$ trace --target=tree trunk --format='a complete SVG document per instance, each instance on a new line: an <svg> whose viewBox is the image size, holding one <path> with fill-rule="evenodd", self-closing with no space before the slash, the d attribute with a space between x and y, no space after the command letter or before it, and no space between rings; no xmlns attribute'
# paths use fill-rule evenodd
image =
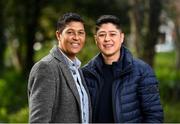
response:
<svg viewBox="0 0 180 124"><path fill-rule="evenodd" d="M150 0L149 3L149 14L147 30L148 30L146 34L144 43L143 52L141 56L141 58L153 67L154 63L155 50L155 46L157 42L158 36L158 29L160 24L159 19L159 18L161 11L161 7L162 5L161 0Z"/></svg>
<svg viewBox="0 0 180 124"><path fill-rule="evenodd" d="M139 55L138 54L142 51L139 50L141 50L141 46L139 42L140 40L140 35L142 27L142 21L143 19L142 14L143 14L140 9L141 7L140 1L138 0L129 0L129 4L131 8L129 12L130 24L131 24L130 28L131 32L131 42L130 40L133 50L134 48L135 54Z"/></svg>
<svg viewBox="0 0 180 124"><path fill-rule="evenodd" d="M171 9L173 10L175 15L174 14L175 29L175 35L176 33L175 37L176 35L175 40L176 55L176 69L179 70L180 70L180 10L179 5L180 7L180 1L178 0L174 0L172 1L174 2L170 1L173 5Z"/></svg>
<svg viewBox="0 0 180 124"><path fill-rule="evenodd" d="M180 17L177 17L175 22L176 34L175 44L176 52L176 69L179 70L180 70L180 29L179 31L180 27L180 23L179 25L180 20L179 22L180 18L179 20Z"/></svg>
<svg viewBox="0 0 180 124"><path fill-rule="evenodd" d="M6 45L6 41L4 33L4 27L5 29L4 20L4 11L3 0L1 0L0 3L1 12L0 13L0 73L3 71L4 67L4 56Z"/></svg>
<svg viewBox="0 0 180 124"><path fill-rule="evenodd" d="M28 1L27 6L27 17L30 17L26 20L27 22L27 27L26 25L27 34L26 32L27 41L27 45L26 43L27 49L27 53L26 55L24 72L27 73L29 72L34 63L33 56L34 58L34 51L33 46L35 42L35 34L37 30L38 26L38 21L40 13L40 12L42 5L42 1L40 0L30 0L32 1ZM29 9L30 8L32 9Z"/></svg>
<svg viewBox="0 0 180 124"><path fill-rule="evenodd" d="M131 34L133 34L133 38L135 49L136 52L138 57L139 57L145 61L152 66L153 66L154 61L155 51L154 49L157 41L158 36L159 18L161 10L161 0L145 0L147 1L139 0L129 0L129 4L131 9L129 14L130 18L131 26Z"/></svg>

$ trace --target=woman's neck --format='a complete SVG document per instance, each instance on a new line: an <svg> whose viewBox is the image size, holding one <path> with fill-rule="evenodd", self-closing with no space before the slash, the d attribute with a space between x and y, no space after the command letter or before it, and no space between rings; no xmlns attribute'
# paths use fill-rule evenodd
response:
<svg viewBox="0 0 180 124"><path fill-rule="evenodd" d="M117 62L118 61L120 57L120 52L118 52L119 54L114 55L110 56L105 56L107 55L102 54L105 64L110 65L112 65L113 62Z"/></svg>

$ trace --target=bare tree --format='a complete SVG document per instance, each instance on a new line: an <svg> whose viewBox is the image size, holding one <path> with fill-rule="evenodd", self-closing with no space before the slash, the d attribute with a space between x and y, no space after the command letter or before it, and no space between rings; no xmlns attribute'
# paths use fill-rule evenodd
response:
<svg viewBox="0 0 180 124"><path fill-rule="evenodd" d="M141 58L152 66L153 66L155 53L155 48L154 50L157 40L158 36L159 18L161 11L162 5L161 0L145 0L147 1L141 0L129 0L129 4L131 8L129 15L130 15L131 29L131 33L135 34L134 35L134 39L133 39L135 43L136 51L139 57Z"/></svg>

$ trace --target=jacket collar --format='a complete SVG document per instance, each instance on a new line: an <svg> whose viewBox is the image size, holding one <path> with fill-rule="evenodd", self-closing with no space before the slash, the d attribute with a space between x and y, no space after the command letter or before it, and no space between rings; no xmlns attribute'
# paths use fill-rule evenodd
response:
<svg viewBox="0 0 180 124"><path fill-rule="evenodd" d="M116 71L120 72L120 75L123 75L131 71L132 67L132 63L133 59L132 55L128 49L124 46L122 46L121 49L121 56L118 62L113 62L113 65ZM104 64L102 55L99 53L98 55L94 57L90 63L88 63L88 64L90 68L87 69L92 69L92 72L95 73L94 71L97 70L97 73L101 74L102 74L102 68L103 64Z"/></svg>
<svg viewBox="0 0 180 124"><path fill-rule="evenodd" d="M50 54L59 61L63 62L64 64L65 62L65 60L61 58L64 58L63 54L61 53L59 47L58 46L54 46L50 51Z"/></svg>
<svg viewBox="0 0 180 124"><path fill-rule="evenodd" d="M75 61L70 60L61 50L58 46L55 46L50 50L50 54L54 57L60 61L61 61L66 64L68 65L72 65L74 63L77 68L79 68L81 66L81 62L76 56L74 60ZM63 58L65 59L62 59Z"/></svg>

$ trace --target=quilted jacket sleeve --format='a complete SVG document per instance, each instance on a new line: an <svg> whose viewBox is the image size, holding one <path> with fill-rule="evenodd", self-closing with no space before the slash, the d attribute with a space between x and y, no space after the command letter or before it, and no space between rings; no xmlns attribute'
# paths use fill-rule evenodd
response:
<svg viewBox="0 0 180 124"><path fill-rule="evenodd" d="M140 96L141 104L143 115L143 122L148 123L159 123L163 122L163 110L160 101L160 97L159 93L158 82L152 69L149 65L145 65L144 71L142 75L142 80L139 86L139 92Z"/></svg>

